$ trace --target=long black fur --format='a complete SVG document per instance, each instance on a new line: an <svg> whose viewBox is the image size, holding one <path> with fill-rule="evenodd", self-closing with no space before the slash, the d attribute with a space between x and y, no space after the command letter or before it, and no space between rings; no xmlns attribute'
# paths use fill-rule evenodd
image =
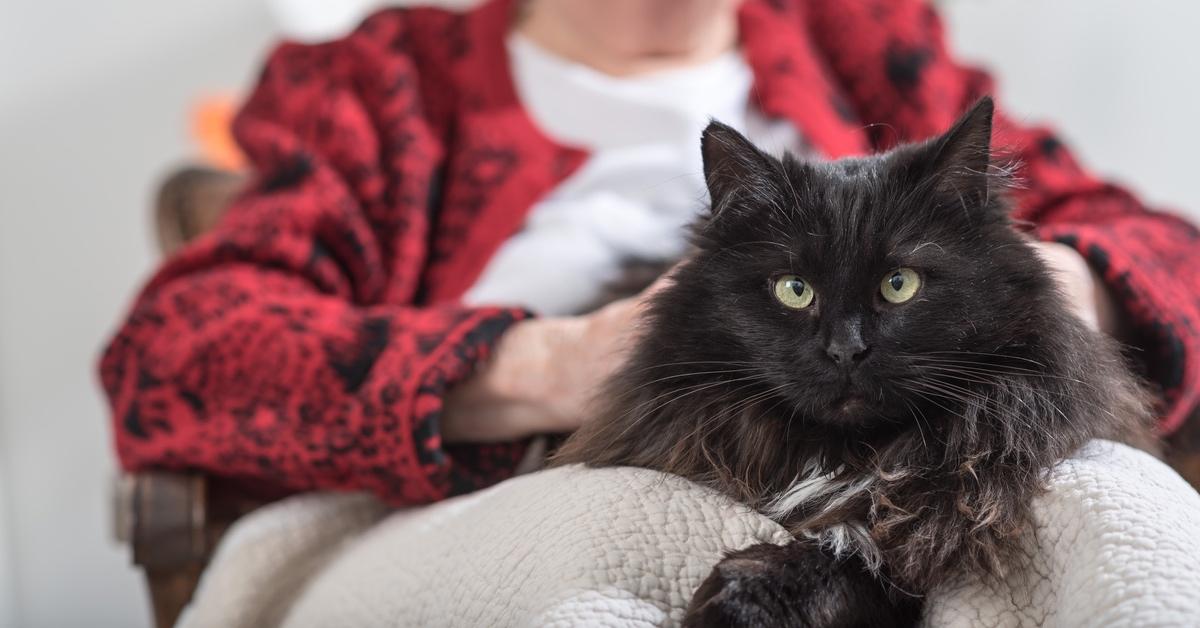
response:
<svg viewBox="0 0 1200 628"><path fill-rule="evenodd" d="M857 625L911 624L917 617L914 600L964 571L993 576L1013 566L1020 537L1031 529L1031 501L1043 488L1048 469L1094 437L1145 445L1152 408L1112 340L1088 329L1069 312L1047 268L1009 219L1006 171L992 163L990 151L992 103L985 97L943 136L869 157L815 163L769 157L732 129L714 121L703 134L702 149L713 210L694 232L695 254L675 271L673 284L653 297L644 331L629 362L605 389L603 411L563 445L556 464L631 465L675 473L727 494L781 520L799 539L787 548L764 546L733 554L715 570L696 596L688 620L691 625ZM784 307L772 295L772 282L782 274L796 274L816 288L814 305L800 311ZM881 279L899 267L916 269L924 283L913 300L896 306L880 297ZM827 490L780 511L781 500L798 479L822 477ZM850 338L859 360L838 362L830 356Z"/></svg>

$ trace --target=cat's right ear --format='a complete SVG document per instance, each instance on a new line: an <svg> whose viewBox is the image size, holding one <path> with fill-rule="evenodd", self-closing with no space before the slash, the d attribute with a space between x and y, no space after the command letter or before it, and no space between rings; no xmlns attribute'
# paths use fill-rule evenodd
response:
<svg viewBox="0 0 1200 628"><path fill-rule="evenodd" d="M931 167L939 196L949 199L952 206L971 210L988 205L989 189L993 183L990 169L992 126L994 107L992 99L985 95L965 112L946 133L929 144Z"/></svg>
<svg viewBox="0 0 1200 628"><path fill-rule="evenodd" d="M714 218L728 209L739 205L739 199L745 200L749 195L760 194L773 188L773 175L777 175L774 159L754 146L752 142L732 127L714 120L709 123L702 135L701 146L705 179L712 202L711 208Z"/></svg>

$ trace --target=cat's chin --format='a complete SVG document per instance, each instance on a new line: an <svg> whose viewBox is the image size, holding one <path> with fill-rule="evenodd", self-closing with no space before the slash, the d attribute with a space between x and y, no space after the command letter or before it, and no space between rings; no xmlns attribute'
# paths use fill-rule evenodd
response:
<svg viewBox="0 0 1200 628"><path fill-rule="evenodd" d="M855 394L848 394L837 400L830 405L828 411L828 419L833 423L846 426L859 426L865 424L878 414L863 396Z"/></svg>

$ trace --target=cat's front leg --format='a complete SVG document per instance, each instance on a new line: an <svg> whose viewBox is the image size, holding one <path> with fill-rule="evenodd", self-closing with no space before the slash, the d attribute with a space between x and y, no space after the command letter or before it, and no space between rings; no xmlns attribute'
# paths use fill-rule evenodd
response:
<svg viewBox="0 0 1200 628"><path fill-rule="evenodd" d="M729 554L717 565L695 593L684 620L684 627L695 628L780 626L806 628L914 626L920 618L920 600L890 591L855 556L837 558L813 541L798 539L786 545L760 544Z"/></svg>

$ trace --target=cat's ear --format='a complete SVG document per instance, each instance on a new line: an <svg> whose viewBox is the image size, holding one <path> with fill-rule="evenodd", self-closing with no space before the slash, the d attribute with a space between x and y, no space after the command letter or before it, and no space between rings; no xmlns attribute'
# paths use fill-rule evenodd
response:
<svg viewBox="0 0 1200 628"><path fill-rule="evenodd" d="M965 112L945 134L931 142L926 149L930 152L930 173L935 179L935 188L938 195L944 198L955 200L969 208L984 207L989 197L989 186L993 184L989 171L991 152L992 122L994 107L992 99L986 95Z"/></svg>
<svg viewBox="0 0 1200 628"><path fill-rule="evenodd" d="M772 181L778 174L773 158L760 150L748 139L732 127L714 120L709 123L702 135L701 147L705 180L711 196L713 215L718 215L727 208L736 205L739 198L762 193L773 187Z"/></svg>

